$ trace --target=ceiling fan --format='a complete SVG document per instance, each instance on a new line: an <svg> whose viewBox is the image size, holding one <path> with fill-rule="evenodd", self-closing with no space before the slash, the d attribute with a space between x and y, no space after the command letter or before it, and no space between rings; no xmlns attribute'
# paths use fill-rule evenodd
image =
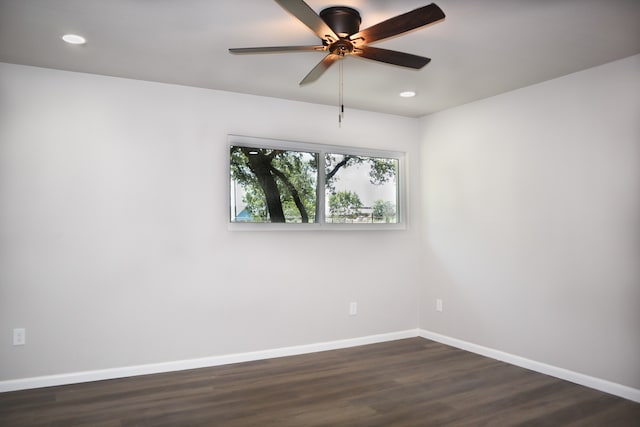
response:
<svg viewBox="0 0 640 427"><path fill-rule="evenodd" d="M430 62L430 58L415 55L398 51L373 47L368 44L395 36L444 19L445 15L439 7L433 3L383 21L360 31L361 18L359 12L353 8L342 6L326 8L318 14L302 0L274 0L281 6L313 31L322 41L322 45L310 46L294 46L239 48L228 49L232 54L274 53L315 51L329 52L307 75L300 83L301 86L314 82L336 61L348 55L352 55L372 60L409 68L419 69Z"/></svg>

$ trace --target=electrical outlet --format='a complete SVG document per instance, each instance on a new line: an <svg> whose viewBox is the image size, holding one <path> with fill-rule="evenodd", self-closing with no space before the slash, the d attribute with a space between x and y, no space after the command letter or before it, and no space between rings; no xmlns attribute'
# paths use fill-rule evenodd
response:
<svg viewBox="0 0 640 427"><path fill-rule="evenodd" d="M357 302L351 302L349 308L349 314L352 316L357 315Z"/></svg>
<svg viewBox="0 0 640 427"><path fill-rule="evenodd" d="M13 345L16 346L25 345L26 343L26 329L24 328L17 328L13 329Z"/></svg>
<svg viewBox="0 0 640 427"><path fill-rule="evenodd" d="M436 299L436 311L441 312L443 311L443 300L441 299Z"/></svg>

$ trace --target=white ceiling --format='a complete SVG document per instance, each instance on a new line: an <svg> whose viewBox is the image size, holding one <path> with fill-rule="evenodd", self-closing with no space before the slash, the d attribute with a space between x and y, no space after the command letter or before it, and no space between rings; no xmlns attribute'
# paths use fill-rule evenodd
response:
<svg viewBox="0 0 640 427"><path fill-rule="evenodd" d="M334 66L315 83L301 88L297 84L324 56L319 52L249 55L230 55L226 49L233 47L316 45L319 41L311 31L272 0L0 0L0 61L21 64L246 93L337 106L339 82L339 66ZM432 58L432 63L417 71L352 57L344 60L344 98L346 107L410 116L419 116L543 81L640 53L640 0L435 0L448 17L444 21L392 39L379 42L374 46L398 50ZM361 28L428 4L431 0L342 0L338 3L327 0L306 0L316 12L328 6L344 5L359 9L363 19ZM85 46L67 45L59 39L64 33L78 33L89 39ZM411 99L399 98L398 93L404 90L416 90L419 96Z"/></svg>

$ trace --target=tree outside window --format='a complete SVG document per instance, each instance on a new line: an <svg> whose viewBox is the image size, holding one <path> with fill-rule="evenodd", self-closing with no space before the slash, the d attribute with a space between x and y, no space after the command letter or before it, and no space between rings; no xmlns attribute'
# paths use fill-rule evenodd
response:
<svg viewBox="0 0 640 427"><path fill-rule="evenodd" d="M231 209L231 223L325 223L348 224L373 223L398 223L397 207L399 162L398 158L346 154L323 150L324 146L319 146L317 151L246 145L230 145ZM317 187L320 182L325 183L323 192Z"/></svg>

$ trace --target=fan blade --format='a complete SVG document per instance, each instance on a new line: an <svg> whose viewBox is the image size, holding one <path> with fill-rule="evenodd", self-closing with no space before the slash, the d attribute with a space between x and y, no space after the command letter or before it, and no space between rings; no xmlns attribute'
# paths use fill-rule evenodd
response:
<svg viewBox="0 0 640 427"><path fill-rule="evenodd" d="M356 41L362 38L364 43L369 43L397 35L441 20L445 18L445 14L435 3L428 5L389 19L367 28L349 37L352 41Z"/></svg>
<svg viewBox="0 0 640 427"><path fill-rule="evenodd" d="M326 50L326 46L284 46L280 47L263 47L241 48L233 48L229 49L229 52L235 54L245 54L268 53L291 52L318 51L322 51Z"/></svg>
<svg viewBox="0 0 640 427"><path fill-rule="evenodd" d="M314 67L300 83L300 87L311 83L315 81L335 62L342 58L338 55L332 54L328 54L323 60Z"/></svg>
<svg viewBox="0 0 640 427"><path fill-rule="evenodd" d="M339 38L334 32L315 11L302 0L275 0L278 4L294 16L313 31L317 36L323 40L331 39L333 41L337 41Z"/></svg>
<svg viewBox="0 0 640 427"><path fill-rule="evenodd" d="M420 69L431 61L431 59L424 57L397 51L367 46L362 46L354 51L352 55L358 56L369 59L395 65L416 69Z"/></svg>

